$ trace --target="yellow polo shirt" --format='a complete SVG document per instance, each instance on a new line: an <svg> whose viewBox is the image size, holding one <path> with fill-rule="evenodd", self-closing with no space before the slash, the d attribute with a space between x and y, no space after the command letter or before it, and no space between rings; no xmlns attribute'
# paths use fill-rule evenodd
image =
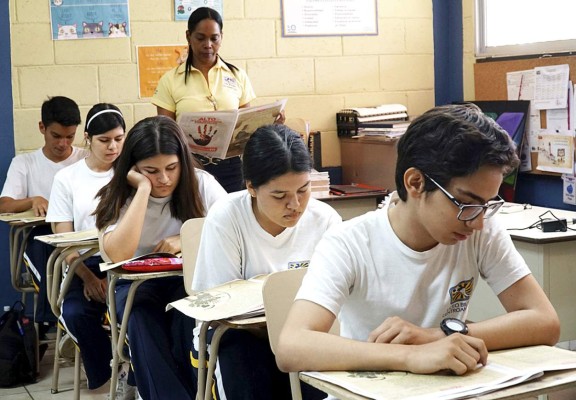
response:
<svg viewBox="0 0 576 400"><path fill-rule="evenodd" d="M256 97L248 76L243 70L236 70L234 74L227 65L218 57L216 65L208 72L209 83L198 69L192 67L186 83L184 79L185 75L185 63L169 71L162 76L152 98L152 104L158 106L175 113L177 119L181 112L201 112L214 111L214 104L209 98L215 99L217 110L227 110L236 109L248 103Z"/></svg>

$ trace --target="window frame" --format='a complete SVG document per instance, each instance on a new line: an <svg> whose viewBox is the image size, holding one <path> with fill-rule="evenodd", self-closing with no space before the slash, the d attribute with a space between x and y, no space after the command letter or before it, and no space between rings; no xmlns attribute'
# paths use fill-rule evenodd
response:
<svg viewBox="0 0 576 400"><path fill-rule="evenodd" d="M561 53L566 54L571 54L576 53L576 36L574 39L542 42L538 42L523 44L496 46L486 46L486 0L475 0L475 58L482 58L525 56L544 55L549 55Z"/></svg>

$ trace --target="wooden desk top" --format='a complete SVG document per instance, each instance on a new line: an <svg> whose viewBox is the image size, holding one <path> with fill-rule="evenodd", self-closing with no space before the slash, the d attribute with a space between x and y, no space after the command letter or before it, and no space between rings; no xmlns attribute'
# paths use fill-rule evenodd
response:
<svg viewBox="0 0 576 400"><path fill-rule="evenodd" d="M337 201L342 201L358 199L376 199L383 198L388 194L384 193L360 193L358 194L340 195L336 195L332 194L319 196L311 196L318 200L326 202Z"/></svg>
<svg viewBox="0 0 576 400"><path fill-rule="evenodd" d="M535 206L528 206L525 208L520 204L506 203L499 212L497 217L503 222L513 240L534 243L551 243L567 241L576 241L576 225L571 225L572 220L576 217L576 212ZM564 218L568 221L568 230L565 232L544 232L537 227L529 229L524 229L540 221L540 217L550 219L555 217Z"/></svg>

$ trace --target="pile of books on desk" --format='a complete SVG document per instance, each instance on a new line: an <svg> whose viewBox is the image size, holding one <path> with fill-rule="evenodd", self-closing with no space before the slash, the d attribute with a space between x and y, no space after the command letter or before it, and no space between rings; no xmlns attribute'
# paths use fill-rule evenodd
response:
<svg viewBox="0 0 576 400"><path fill-rule="evenodd" d="M312 196L316 198L329 196L330 192L330 180L328 172L320 172L314 169L310 173L311 186L311 190Z"/></svg>
<svg viewBox="0 0 576 400"><path fill-rule="evenodd" d="M408 117L407 108L401 104L387 104L374 107L344 109L337 113L337 124L338 136L345 137L363 136L368 134L384 136L386 133L394 137L402 134L408 126Z"/></svg>
<svg viewBox="0 0 576 400"><path fill-rule="evenodd" d="M391 138L395 138L403 135L406 131L410 123L409 121L384 121L380 122L374 122L366 123L358 127L358 134L352 137L372 136Z"/></svg>

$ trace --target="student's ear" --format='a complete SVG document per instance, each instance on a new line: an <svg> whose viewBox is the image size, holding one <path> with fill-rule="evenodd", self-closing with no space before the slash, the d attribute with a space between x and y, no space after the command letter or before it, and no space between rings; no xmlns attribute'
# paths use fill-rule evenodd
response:
<svg viewBox="0 0 576 400"><path fill-rule="evenodd" d="M39 131L44 135L46 132L46 128L41 120L40 122L39 120Z"/></svg>
<svg viewBox="0 0 576 400"><path fill-rule="evenodd" d="M407 193L409 197L419 198L424 192L425 182L425 178L423 173L418 169L411 167L404 172L404 185L406 189Z"/></svg>
<svg viewBox="0 0 576 400"><path fill-rule="evenodd" d="M251 196L252 197L256 197L256 190L252 184L251 181L246 181L246 187L248 191Z"/></svg>

